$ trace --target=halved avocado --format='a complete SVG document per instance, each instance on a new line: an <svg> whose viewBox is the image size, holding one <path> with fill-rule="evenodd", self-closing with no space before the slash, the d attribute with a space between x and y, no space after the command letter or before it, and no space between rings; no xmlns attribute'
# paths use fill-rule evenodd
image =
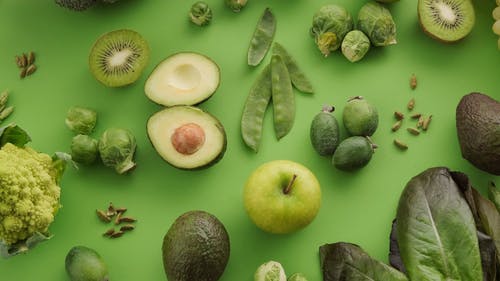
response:
<svg viewBox="0 0 500 281"><path fill-rule="evenodd" d="M161 157L170 164L177 168L189 170L206 168L218 162L223 156L225 152L227 142L225 130L219 120L212 115L196 107L179 105L163 109L149 118L147 125L147 130L149 138L154 147Z"/></svg>
<svg viewBox="0 0 500 281"><path fill-rule="evenodd" d="M201 54L190 52L181 52L173 55L164 60L153 70L145 84L145 95L154 102L165 106L184 105L193 105L201 103L213 95L218 87L220 80L220 70L217 64L209 58Z"/></svg>

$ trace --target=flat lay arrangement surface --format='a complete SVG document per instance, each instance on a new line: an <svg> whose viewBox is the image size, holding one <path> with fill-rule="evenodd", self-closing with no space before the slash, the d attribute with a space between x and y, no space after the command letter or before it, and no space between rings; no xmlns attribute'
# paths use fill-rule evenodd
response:
<svg viewBox="0 0 500 281"><path fill-rule="evenodd" d="M12 244L9 253L25 250L17 241L45 240L28 251L0 261L0 280L101 280L105 274L111 280L268 280L364 280L349 269L338 270L338 262L353 259L376 273L373 280L426 280L418 265L427 261L416 253L423 246L436 263L426 274L445 271L452 280L495 280L500 274L491 268L500 268L500 75L500 55L495 26L495 0L449 0L463 26L455 28L450 25L433 26L428 14L431 0L402 0L391 3L369 1L327 0L169 1L154 0L82 1L93 7L78 12L55 2L77 3L81 1L43 0L0 0L0 129L0 240ZM1 235L21 223L7 213L21 214L22 204L10 210L6 185L26 172L13 163L36 166L33 180L19 179L19 186L37 184L47 212L27 213L30 235ZM445 260L462 260L448 268L431 246L418 244L418 238L450 252ZM96 278L78 276L90 265ZM201 228L206 245L195 246ZM427 230L418 224L423 221L434 227ZM449 234L458 229L460 234L456 241ZM494 258L486 263L486 247ZM123 50L109 59L113 48ZM263 279L271 271L275 279ZM461 251L451 251L459 242ZM439 239L428 234L439 231Z"/></svg>

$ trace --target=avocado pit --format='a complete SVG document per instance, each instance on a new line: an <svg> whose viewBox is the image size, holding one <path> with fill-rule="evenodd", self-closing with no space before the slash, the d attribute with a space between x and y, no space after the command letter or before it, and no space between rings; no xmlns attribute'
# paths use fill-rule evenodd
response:
<svg viewBox="0 0 500 281"><path fill-rule="evenodd" d="M181 126L176 129L171 137L171 141L173 146L176 150L178 152L185 155L190 155L196 152L202 147L205 142L205 133L202 127L197 124L193 123L188 123Z"/></svg>

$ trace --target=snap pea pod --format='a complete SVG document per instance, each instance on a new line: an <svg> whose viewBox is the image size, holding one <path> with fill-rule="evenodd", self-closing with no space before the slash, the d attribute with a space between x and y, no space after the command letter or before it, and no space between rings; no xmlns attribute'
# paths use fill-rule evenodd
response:
<svg viewBox="0 0 500 281"><path fill-rule="evenodd" d="M263 59L267 53L272 43L274 36L276 28L276 20L269 8L266 8L262 16L257 24L256 28L253 34L248 51L247 57L248 65L255 66L259 64Z"/></svg>
<svg viewBox="0 0 500 281"><path fill-rule="evenodd" d="M263 121L267 107L271 98L271 66L269 63L259 75L252 86L244 106L241 122L241 131L243 139L246 145L256 152L258 152L258 148L262 137Z"/></svg>
<svg viewBox="0 0 500 281"><path fill-rule="evenodd" d="M313 89L311 83L304 73L298 66L296 61L280 43L275 42L273 48L273 53L281 56L287 68L290 75L291 81L294 87L301 91L305 93L313 93Z"/></svg>
<svg viewBox="0 0 500 281"><path fill-rule="evenodd" d="M295 115L295 100L289 73L283 60L280 55L273 55L271 61L272 94L274 117L274 126L276 135L278 140L287 135L293 126Z"/></svg>

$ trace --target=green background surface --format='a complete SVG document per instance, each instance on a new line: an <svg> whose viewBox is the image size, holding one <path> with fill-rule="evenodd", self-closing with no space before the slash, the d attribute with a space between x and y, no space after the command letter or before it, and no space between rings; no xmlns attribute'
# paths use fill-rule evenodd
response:
<svg viewBox="0 0 500 281"><path fill-rule="evenodd" d="M334 3L343 5L355 16L365 1L339 0L273 0L269 1L251 0L241 13L233 13L225 7L222 0L207 0L214 12L214 19L208 27L200 28L188 22L187 13L193 1L132 0L79 13L60 8L50 0L0 0L0 87L12 90L10 102L17 109L9 119L26 129L33 136L31 146L43 152L68 151L72 135L63 123L69 106L78 105L94 108L98 113L97 137L108 127L127 127L138 138L137 169L128 175L121 176L100 165L67 171L62 182L62 208L50 229L55 237L27 254L0 261L0 280L68 280L63 266L65 255L72 246L85 245L98 251L109 266L111 280L166 280L162 267L161 248L163 236L176 217L189 210L200 209L215 214L225 225L231 238L231 256L222 280L253 280L254 269L268 260L281 261L287 273L302 272L311 280L321 280L317 247L325 243L346 241L358 244L374 257L387 261L389 231L400 193L408 180L429 167L444 166L467 173L480 191L485 192L488 180L500 182L499 178L478 170L461 158L455 127L455 109L460 97L472 91L484 92L498 100L500 96L500 54L497 49L497 37L491 30L494 1L478 0L474 2L477 20L472 33L459 44L442 44L426 36L418 25L415 0L403 0L389 6L398 28L398 44L385 48L373 48L362 61L353 65L338 52L327 58L321 56L308 33L313 13L323 4ZM174 169L159 157L148 140L145 125L149 116L162 108L147 99L143 91L144 82L156 64L168 56L179 51L196 51L212 57L221 67L221 84L215 95L200 106L218 117L225 126L228 138L228 148L222 161L209 169L193 172ZM251 84L270 57L256 68L246 66L246 51L257 20L267 5L271 8L278 22L275 40L285 46L312 80L316 92L313 96L296 92L296 121L290 134L278 142L274 135L271 110L266 116L260 153L255 154L245 147L240 136L240 115ZM256 229L243 209L242 192L245 179L260 164L277 159L289 159L303 164L315 173L322 186L322 206L317 217L307 228L289 235L271 235ZM344 173L333 168L329 159L318 156L309 142L309 124L324 103L333 104L342 109L348 97L362 94L379 109L380 125L372 140L380 146L368 166L354 173ZM89 51L96 38L106 32L122 28L134 29L143 35L150 44L151 60L141 78L129 87L114 89L104 87L91 76L87 63ZM110 201L129 208L128 214L139 219L136 230L116 240L105 239L100 235L108 228L95 217L95 208L105 208ZM415 138L403 130L391 134L394 110L406 111L405 107L411 96L416 98L415 112L434 115L429 131ZM38 72L23 80L19 79L14 56L31 50L36 51ZM407 152L398 151L391 142L397 136L411 146ZM419 83L415 91L410 90L408 81L412 72L417 75ZM341 121L341 110L334 115Z"/></svg>

